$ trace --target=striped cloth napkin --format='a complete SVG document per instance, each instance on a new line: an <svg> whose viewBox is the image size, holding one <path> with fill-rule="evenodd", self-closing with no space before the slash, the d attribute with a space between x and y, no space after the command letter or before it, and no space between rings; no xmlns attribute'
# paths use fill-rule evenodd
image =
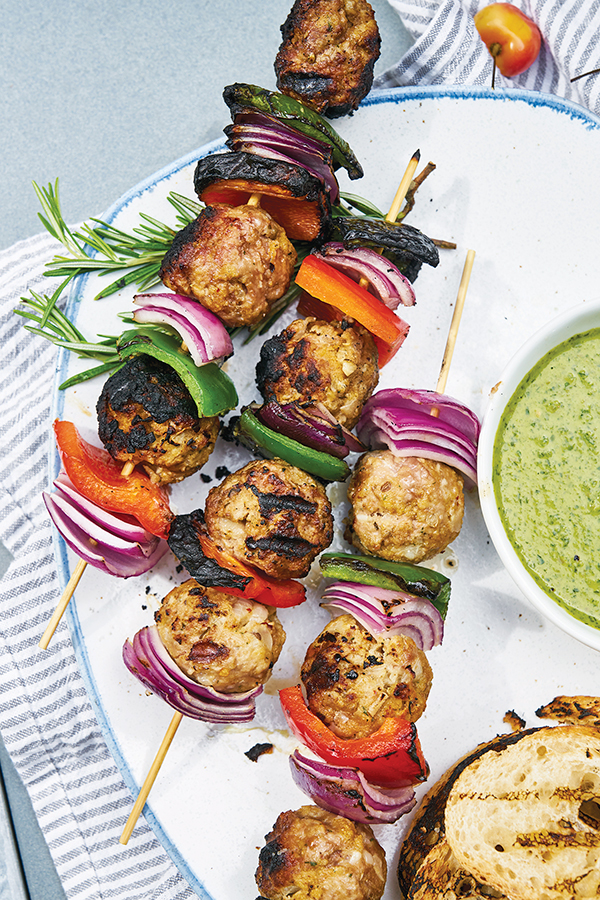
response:
<svg viewBox="0 0 600 900"><path fill-rule="evenodd" d="M488 4L488 0L389 0L415 42L397 64L377 77L374 88L388 88L403 85L448 84L473 84L491 87L493 61L474 26L473 15ZM544 39L538 58L527 71L511 79L496 73L496 87L529 89L558 95L581 105L600 115L600 74L590 76L571 83L571 78L600 66L600 0L518 0L514 4L537 23Z"/></svg>
<svg viewBox="0 0 600 900"><path fill-rule="evenodd" d="M7 749L26 786L67 897L89 900L111 897L132 900L182 900L196 897L141 817L126 848L118 842L133 802L102 736L75 660L66 622L62 621L47 651L40 650L37 645L60 595L49 521L41 495L47 487L51 392L57 364L57 349L43 339L29 334L13 311L21 297L32 291L50 294L56 284L42 276L43 267L60 248L48 235L40 235L0 253L0 344L2 351L0 382L0 540L15 558L0 584L0 730Z"/></svg>

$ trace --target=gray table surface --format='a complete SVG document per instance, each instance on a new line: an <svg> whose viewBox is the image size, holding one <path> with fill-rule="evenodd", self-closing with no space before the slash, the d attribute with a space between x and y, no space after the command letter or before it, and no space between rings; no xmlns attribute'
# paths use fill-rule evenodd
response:
<svg viewBox="0 0 600 900"><path fill-rule="evenodd" d="M280 40L279 28L291 6L291 0L181 0L172 6L160 0L128 0L124 2L80 0L0 0L0 101L2 184L0 211L0 250L42 231L32 181L44 186L58 178L64 218L70 223L103 213L122 193L167 164L220 136L230 117L221 95L224 86L237 80L275 89L273 62ZM64 896L24 788L0 740L0 900L61 900ZM382 53L375 74L395 63L410 45L410 37L386 0L371 0L382 36ZM8 559L0 546L0 576ZM5 804L2 779L8 800Z"/></svg>

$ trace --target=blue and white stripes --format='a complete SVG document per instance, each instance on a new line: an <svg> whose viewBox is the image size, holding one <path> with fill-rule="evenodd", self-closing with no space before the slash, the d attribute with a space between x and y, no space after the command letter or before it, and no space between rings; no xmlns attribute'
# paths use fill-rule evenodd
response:
<svg viewBox="0 0 600 900"><path fill-rule="evenodd" d="M0 727L5 745L27 789L67 896L84 900L115 897L130 900L188 900L194 895L142 818L126 848L118 841L133 802L104 741L80 675L65 623L61 624L47 652L36 646L60 595L50 524L41 496L48 483L48 456L52 391L58 352L49 343L28 333L13 311L21 296L33 290L50 294L54 285L43 276L43 267L59 246L48 236L41 235L0 253L0 345L3 351L0 372L0 539L15 558L0 585Z"/></svg>
<svg viewBox="0 0 600 900"><path fill-rule="evenodd" d="M386 88L402 85L446 84L473 84L491 86L492 60L474 26L473 17L477 10L488 4L486 0L389 0L416 42L398 63L377 78L374 88ZM496 85L505 88L516 87L559 95L600 114L600 74L570 83L572 78L586 71L600 67L600 0L517 0L517 5L538 24L544 39L539 58L526 72L509 80L497 73Z"/></svg>

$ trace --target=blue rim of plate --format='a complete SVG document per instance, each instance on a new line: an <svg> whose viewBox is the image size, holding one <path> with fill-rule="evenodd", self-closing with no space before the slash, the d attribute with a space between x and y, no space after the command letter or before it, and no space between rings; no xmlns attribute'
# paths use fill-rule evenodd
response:
<svg viewBox="0 0 600 900"><path fill-rule="evenodd" d="M403 87L373 91L360 106L367 107L389 103L396 104L417 102L423 100L488 100L500 102L521 102L533 108L545 108L579 122L589 130L600 129L600 118L583 107L554 95L517 89L491 89L483 87L430 85L423 87ZM92 674L87 651L75 603L71 602L66 611L75 654L88 696L105 739L123 779L134 798L141 787L132 774L104 711ZM200 158L221 151L225 146L224 139L217 139L171 163L131 188L112 205L101 218L108 223L112 222L118 213L146 191L192 165ZM194 891L204 900L215 900L190 869L189 865L169 839L152 810L151 797L142 812L148 824L175 865ZM57 389L66 376L68 353L61 349L53 389L52 420L59 418L64 406L64 396ZM54 529L54 543L61 589L65 587L70 575L66 544ZM90 276L86 274L75 280L70 289L65 313L76 323L78 307L74 292L84 287ZM60 460L52 432L49 437L50 445L48 483L51 485L60 468Z"/></svg>

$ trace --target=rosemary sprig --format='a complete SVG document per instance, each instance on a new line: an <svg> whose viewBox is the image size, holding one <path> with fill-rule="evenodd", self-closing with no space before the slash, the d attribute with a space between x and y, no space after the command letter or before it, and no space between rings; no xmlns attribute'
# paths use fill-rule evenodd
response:
<svg viewBox="0 0 600 900"><path fill-rule="evenodd" d="M95 295L96 300L110 295L128 284L135 283L140 291L145 290L159 282L158 274L163 257L171 245L176 233L196 218L204 206L197 202L174 192L168 194L168 200L175 209L177 225L173 228L144 213L140 214L141 224L129 234L97 218L93 218L82 225L78 231L71 231L64 220L60 206L58 178L54 185L49 184L47 188L41 188L34 181L34 187L42 208L39 217L44 226L67 250L68 255L56 255L46 267L45 275L64 279L59 295L70 279L84 273L95 272L100 275L118 272L124 273Z"/></svg>
<svg viewBox="0 0 600 900"><path fill-rule="evenodd" d="M121 365L122 361L117 351L117 337L101 335L104 339L96 343L88 342L84 336L56 305L56 296L41 295L33 292L30 297L23 297L20 302L28 308L15 310L16 314L37 324L23 326L30 332L41 336L58 346L75 353L78 357L100 360L102 364L71 377L58 386L63 389L82 382L103 373L111 371Z"/></svg>

